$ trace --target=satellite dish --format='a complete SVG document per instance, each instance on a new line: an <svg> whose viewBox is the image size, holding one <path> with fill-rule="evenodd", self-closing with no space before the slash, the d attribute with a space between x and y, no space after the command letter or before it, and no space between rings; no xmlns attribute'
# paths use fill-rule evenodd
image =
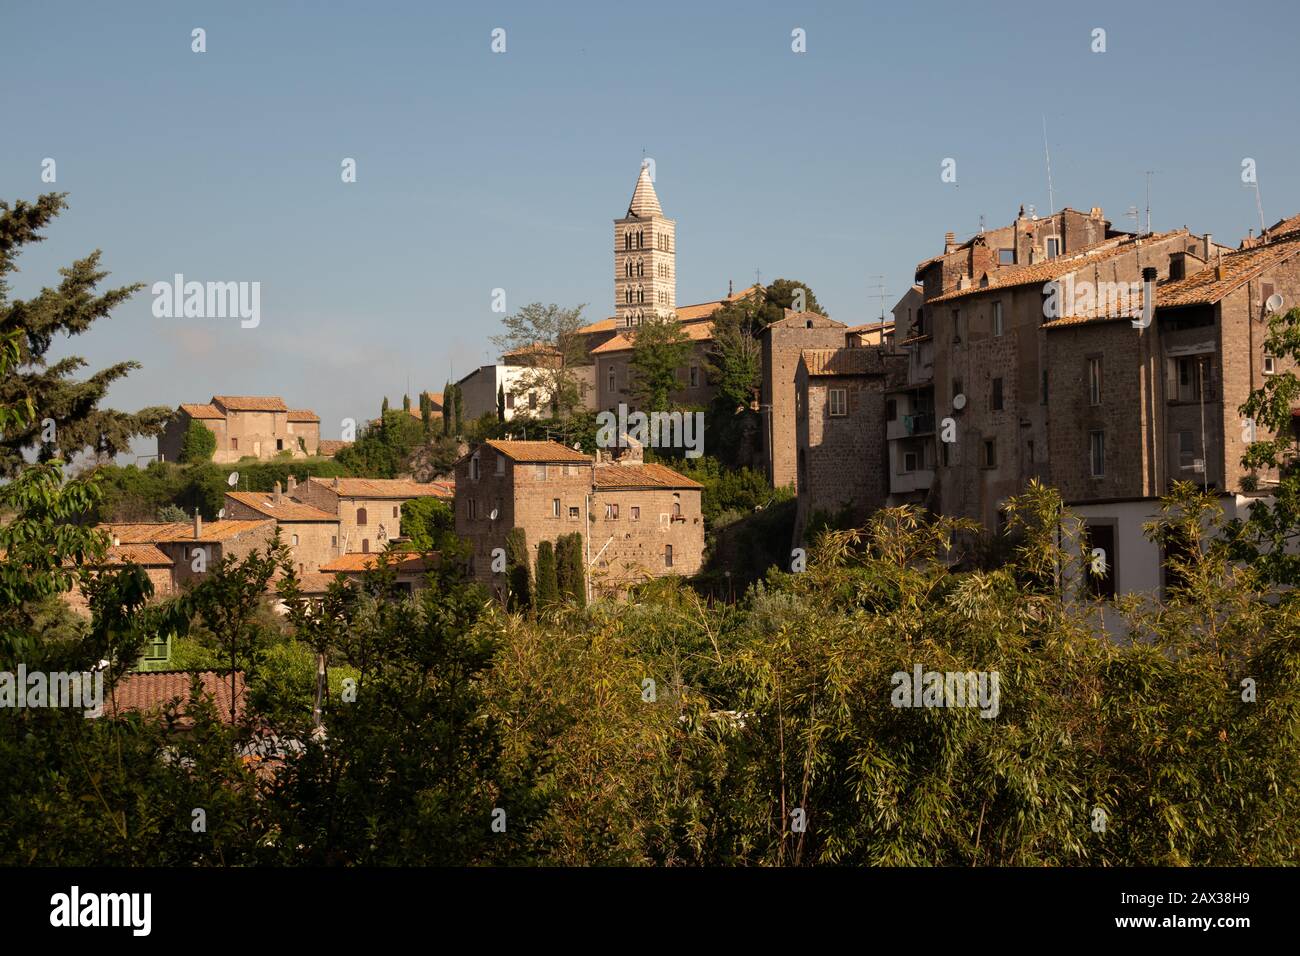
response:
<svg viewBox="0 0 1300 956"><path fill-rule="evenodd" d="M227 484L232 487L238 486L239 476L238 471L230 473L227 479Z"/></svg>
<svg viewBox="0 0 1300 956"><path fill-rule="evenodd" d="M217 517L219 521L225 519L225 509L223 508L219 510Z"/></svg>
<svg viewBox="0 0 1300 956"><path fill-rule="evenodd" d="M960 410L964 408L966 403L966 398L964 394L960 393L954 395L952 401L952 405L955 410Z"/></svg>
<svg viewBox="0 0 1300 956"><path fill-rule="evenodd" d="M573 446L573 450L577 451L581 451L581 446L580 442L575 442Z"/></svg>
<svg viewBox="0 0 1300 956"><path fill-rule="evenodd" d="M499 513L498 509L494 508L490 514L490 520L497 520Z"/></svg>
<svg viewBox="0 0 1300 956"><path fill-rule="evenodd" d="M1282 309L1285 300L1281 294L1275 293L1268 297L1266 301L1266 308L1270 314L1277 313Z"/></svg>

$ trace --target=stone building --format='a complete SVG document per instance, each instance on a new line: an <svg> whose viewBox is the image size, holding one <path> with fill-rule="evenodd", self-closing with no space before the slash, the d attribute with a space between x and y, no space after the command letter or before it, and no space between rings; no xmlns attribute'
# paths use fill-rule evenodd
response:
<svg viewBox="0 0 1300 956"><path fill-rule="evenodd" d="M776 487L791 486L797 490L799 477L797 466L798 430L801 423L797 417L796 379L803 351L813 349L838 349L846 346L846 325L816 313L795 313L787 310L785 317L769 325L762 333L762 371L760 395L762 450L769 481Z"/></svg>
<svg viewBox="0 0 1300 956"><path fill-rule="evenodd" d="M1030 479L1051 480L1048 405L1056 369L1047 356L1045 324L1057 314L1074 314L1077 309L1097 308L1096 291L1105 293L1101 309L1132 318L1133 289L1140 289L1145 269L1152 269L1156 278L1168 278L1172 258L1195 243L1184 229L1147 236L1117 236L1076 251L960 281L954 289L925 301L925 329L933 350L933 406L939 438L934 473L937 510L947 515L973 518L991 530L999 527L1002 503L1023 489ZM1091 307L1083 293L1092 289ZM943 441L945 430L953 440Z"/></svg>
<svg viewBox="0 0 1300 956"><path fill-rule="evenodd" d="M615 461L599 454L596 458L548 441L488 441L475 447L456 464L456 532L471 543L471 571L476 579L500 587L505 578L492 570L494 552L505 553L507 536L514 527L523 529L533 562L539 542L576 532L582 535L591 590L619 593L635 582L667 574L689 575L698 571L702 563L703 537L700 485L663 465L644 463L634 451Z"/></svg>
<svg viewBox="0 0 1300 956"><path fill-rule="evenodd" d="M197 514L191 522L108 524L101 527L109 534L113 547L128 545L153 545L170 559L172 575L171 590L176 591L198 579L224 558L242 559L252 552L265 550L273 539L277 523L270 519L226 519L206 523Z"/></svg>
<svg viewBox="0 0 1300 956"><path fill-rule="evenodd" d="M293 458L316 456L320 442L320 419L314 412L304 409L290 409L279 396L213 396L209 404L181 404L158 438L158 454L165 461L179 460L185 435L191 423L197 421L212 431L216 439L216 449L212 460L219 464L234 463L245 457L269 459L288 453Z"/></svg>
<svg viewBox="0 0 1300 956"><path fill-rule="evenodd" d="M337 519L337 555L354 552L367 553L384 550L390 541L400 536L401 508L408 500L424 497L435 497L450 501L453 495L449 484L437 482L423 483L405 479L329 478L311 477L305 482L290 486L291 497Z"/></svg>
<svg viewBox="0 0 1300 956"><path fill-rule="evenodd" d="M1183 237L1184 247L1171 252L1172 275L1158 286L1153 322L1146 328L1135 328L1131 319L1094 310L1056 318L1044 324L1046 352L1054 383L1048 398L1050 482L1060 490L1068 506L1086 520L1091 545L1106 552L1108 572L1092 584L1104 596L1140 591L1154 593L1166 585L1163 556L1141 533L1141 525L1158 514L1159 498L1179 479L1219 494L1227 517L1243 517L1253 501L1276 485L1277 474L1268 469L1249 474L1240 464L1251 435L1238 410L1250 393L1292 363L1264 351L1269 319L1300 302L1300 223L1290 233L1280 226L1226 253L1207 238Z"/></svg>
<svg viewBox="0 0 1300 956"><path fill-rule="evenodd" d="M118 570L129 564L135 564L143 569L154 588L153 601L163 600L175 594L176 584L173 558L152 543L117 543L109 546L102 561L92 567L101 571ZM63 601L75 611L86 616L90 615L88 600L78 583L74 583L73 588L62 594Z"/></svg>
<svg viewBox="0 0 1300 956"><path fill-rule="evenodd" d="M857 522L884 505L889 491L889 464L886 437L886 394L904 378L907 357L880 347L857 348L841 347L804 349L800 355L794 382L795 400L793 414L798 477L795 540L800 541L811 517L819 512L832 519L847 510Z"/></svg>
<svg viewBox="0 0 1300 956"><path fill-rule="evenodd" d="M283 494L278 481L272 492L227 492L225 496L225 513L230 518L248 520L274 519L280 527L282 543L289 549L299 575L313 572L340 555L340 518L336 515L297 500L293 496L296 486L291 476L289 494Z"/></svg>

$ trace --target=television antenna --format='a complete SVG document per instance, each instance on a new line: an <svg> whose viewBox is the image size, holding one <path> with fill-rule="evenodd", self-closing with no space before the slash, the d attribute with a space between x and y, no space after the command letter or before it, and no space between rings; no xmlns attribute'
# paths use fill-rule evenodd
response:
<svg viewBox="0 0 1300 956"><path fill-rule="evenodd" d="M881 280L874 285L866 286L869 294L873 288L880 297L880 322L885 321L885 282L886 276L880 275L867 276L868 279L877 279Z"/></svg>

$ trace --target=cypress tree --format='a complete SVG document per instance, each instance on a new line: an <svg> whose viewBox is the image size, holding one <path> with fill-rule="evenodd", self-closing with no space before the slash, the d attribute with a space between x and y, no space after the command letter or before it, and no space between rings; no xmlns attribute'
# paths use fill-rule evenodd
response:
<svg viewBox="0 0 1300 956"><path fill-rule="evenodd" d="M531 572L525 530L517 527L508 532L506 543L507 577L509 587L508 608L513 611L522 611L528 609L532 602Z"/></svg>
<svg viewBox="0 0 1300 956"><path fill-rule="evenodd" d="M454 432L457 437L461 437L463 423L462 419L463 407L463 400L461 388L458 386L453 386L454 390L454 409L455 413Z"/></svg>
<svg viewBox="0 0 1300 956"><path fill-rule="evenodd" d="M545 540L539 543L536 564L536 605L540 610L560 602L560 595L557 580L556 556L552 542Z"/></svg>
<svg viewBox="0 0 1300 956"><path fill-rule="evenodd" d="M452 398L452 385L448 382L444 384L443 399L442 422L442 432L445 437L450 437L451 421L449 404Z"/></svg>
<svg viewBox="0 0 1300 956"><path fill-rule="evenodd" d="M498 387L497 406L498 418L499 422L504 423L506 419L505 413L506 409L506 405L504 389L504 385Z"/></svg>

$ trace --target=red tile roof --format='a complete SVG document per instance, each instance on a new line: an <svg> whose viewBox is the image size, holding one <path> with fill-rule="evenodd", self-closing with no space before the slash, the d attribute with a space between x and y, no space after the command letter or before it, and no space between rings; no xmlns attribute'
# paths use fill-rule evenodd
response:
<svg viewBox="0 0 1300 956"><path fill-rule="evenodd" d="M221 411L211 404L199 404L183 403L178 407L192 418L199 419L225 419L225 414Z"/></svg>
<svg viewBox="0 0 1300 956"><path fill-rule="evenodd" d="M225 396L219 395L212 398L212 403L231 411L272 411L287 412L288 408L281 397L275 396Z"/></svg>
<svg viewBox="0 0 1300 956"><path fill-rule="evenodd" d="M299 502L282 493L279 505L274 502L273 493L261 492L227 492L226 497L255 510L269 517L285 522L338 522L338 517L313 506Z"/></svg>
<svg viewBox="0 0 1300 956"><path fill-rule="evenodd" d="M117 523L101 525L101 528L110 535L110 540L115 539L122 544L153 543L169 540L188 529L192 533L192 524L188 522L169 523Z"/></svg>
<svg viewBox="0 0 1300 956"><path fill-rule="evenodd" d="M192 684L190 671L161 671L126 674L111 691L105 690L104 710L105 716L116 716L130 712L159 713L178 698L177 712L184 722ZM213 698L217 716L222 722L229 723L231 708L231 681L229 672L201 671L199 675L202 695ZM246 689L243 671L235 671L235 694L237 719L242 719L246 702Z"/></svg>
<svg viewBox="0 0 1300 956"><path fill-rule="evenodd" d="M352 552L338 557L320 567L320 572L326 574L363 572L378 565L379 553ZM407 552L387 552L390 563L397 571L404 573L422 573L437 567L440 559L438 553L419 554Z"/></svg>
<svg viewBox="0 0 1300 956"><path fill-rule="evenodd" d="M883 374L885 370L880 350L876 348L846 348L807 349L801 350L801 360L809 376L873 375Z"/></svg>
<svg viewBox="0 0 1300 956"><path fill-rule="evenodd" d="M310 409L289 409L287 415L287 421L292 422L320 422L319 416Z"/></svg>
<svg viewBox="0 0 1300 956"><path fill-rule="evenodd" d="M656 488L675 489L694 489L703 488L701 484L659 463L632 462L627 464L617 463L597 466L593 473L593 483L597 490Z"/></svg>
<svg viewBox="0 0 1300 956"><path fill-rule="evenodd" d="M1083 268L1124 254L1154 243L1186 233L1185 228L1141 237L1114 237L1095 244L1075 253L1064 255L1038 263L1017 267L1000 269L987 274L987 285L976 283L966 288L959 288L927 300L926 305L942 303L972 295L1009 288L1046 283Z"/></svg>
<svg viewBox="0 0 1300 956"><path fill-rule="evenodd" d="M515 461L549 462L591 462L591 456L552 441L503 441L498 438L482 443Z"/></svg>
<svg viewBox="0 0 1300 956"><path fill-rule="evenodd" d="M406 498L429 497L447 498L452 496L448 491L448 483L444 482L423 483L408 479L328 478L310 477L309 481L320 487L328 489L341 497L368 498Z"/></svg>
<svg viewBox="0 0 1300 956"><path fill-rule="evenodd" d="M344 448L352 446L353 442L348 441L325 439L321 439L318 445L317 454L326 457L331 457L335 455Z"/></svg>
<svg viewBox="0 0 1300 956"><path fill-rule="evenodd" d="M196 538L192 523L180 523L168 526L169 530L162 535L153 539L157 543L171 543L187 541L216 542L225 541L246 532L274 528L275 522L271 519L228 519L202 523L200 534Z"/></svg>
<svg viewBox="0 0 1300 956"><path fill-rule="evenodd" d="M1222 258L1223 278L1218 278L1218 263L1213 261L1204 269L1182 279L1164 283L1157 290L1157 308L1165 308L1216 303L1268 269L1289 259L1300 252L1300 234L1287 238L1280 238L1272 242L1225 254Z"/></svg>

